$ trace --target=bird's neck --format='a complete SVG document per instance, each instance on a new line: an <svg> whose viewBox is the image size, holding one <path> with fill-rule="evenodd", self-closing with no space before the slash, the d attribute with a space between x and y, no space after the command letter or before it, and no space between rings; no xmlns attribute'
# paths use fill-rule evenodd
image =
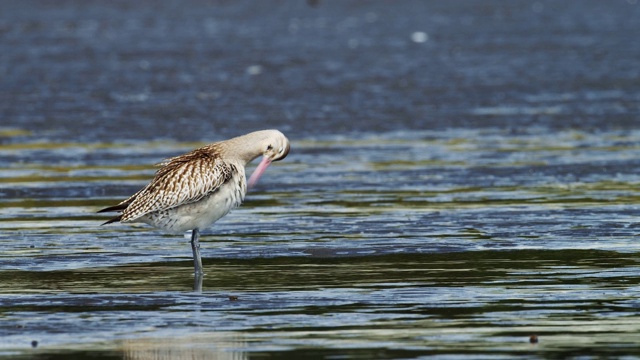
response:
<svg viewBox="0 0 640 360"><path fill-rule="evenodd" d="M238 162L245 166L252 161L263 154L263 143L266 139L266 132L262 131L258 131L252 133L209 145L211 151L218 153L225 160Z"/></svg>

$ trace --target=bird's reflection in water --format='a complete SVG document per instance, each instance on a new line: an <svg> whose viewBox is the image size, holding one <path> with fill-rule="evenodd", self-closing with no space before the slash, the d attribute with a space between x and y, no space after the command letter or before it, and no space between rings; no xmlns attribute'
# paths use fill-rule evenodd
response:
<svg viewBox="0 0 640 360"><path fill-rule="evenodd" d="M231 332L213 332L184 337L162 338L130 339L122 341L122 359L127 360L205 360L237 360L248 359L246 352L240 350L247 347L241 333Z"/></svg>

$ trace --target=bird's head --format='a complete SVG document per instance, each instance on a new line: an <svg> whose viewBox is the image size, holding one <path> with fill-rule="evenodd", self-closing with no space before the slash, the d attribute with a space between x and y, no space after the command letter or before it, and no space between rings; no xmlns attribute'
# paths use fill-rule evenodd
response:
<svg viewBox="0 0 640 360"><path fill-rule="evenodd" d="M278 161L283 159L288 155L290 148L289 140L279 130L265 130L253 134L260 134L260 140L256 140L262 145L261 149L263 157L260 163L255 170L248 181L248 187L252 188L269 165L274 161Z"/></svg>
<svg viewBox="0 0 640 360"><path fill-rule="evenodd" d="M279 131L270 138L269 138L264 149L263 157L271 160L269 161L278 161L284 159L288 155L290 148L289 140L281 133Z"/></svg>

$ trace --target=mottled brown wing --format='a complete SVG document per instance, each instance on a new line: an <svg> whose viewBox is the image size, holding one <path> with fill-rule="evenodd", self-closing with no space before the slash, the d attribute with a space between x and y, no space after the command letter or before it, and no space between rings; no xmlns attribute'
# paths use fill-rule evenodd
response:
<svg viewBox="0 0 640 360"><path fill-rule="evenodd" d="M235 167L221 160L220 157L204 151L196 150L190 153L170 159L157 172L151 183L134 195L123 202L131 201L124 211L122 217L121 222L130 222L146 214L157 211L169 209L181 205L196 202L217 189L232 177Z"/></svg>

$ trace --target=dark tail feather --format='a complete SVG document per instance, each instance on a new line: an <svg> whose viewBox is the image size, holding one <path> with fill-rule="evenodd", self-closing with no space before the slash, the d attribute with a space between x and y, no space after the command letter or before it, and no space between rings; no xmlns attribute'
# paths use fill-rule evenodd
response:
<svg viewBox="0 0 640 360"><path fill-rule="evenodd" d="M120 204L102 209L96 212L99 212L97 213L116 211L122 211L130 204L128 203L123 203L125 204Z"/></svg>
<svg viewBox="0 0 640 360"><path fill-rule="evenodd" d="M122 217L122 215L120 215L116 217L109 220L102 224L100 225L105 225L110 224L112 223L121 221Z"/></svg>
<svg viewBox="0 0 640 360"><path fill-rule="evenodd" d="M107 212L118 211L122 211L128 207L129 203L123 203L117 205L105 208L98 211L98 213ZM121 221L122 217L122 215L115 217L100 225L105 225Z"/></svg>

